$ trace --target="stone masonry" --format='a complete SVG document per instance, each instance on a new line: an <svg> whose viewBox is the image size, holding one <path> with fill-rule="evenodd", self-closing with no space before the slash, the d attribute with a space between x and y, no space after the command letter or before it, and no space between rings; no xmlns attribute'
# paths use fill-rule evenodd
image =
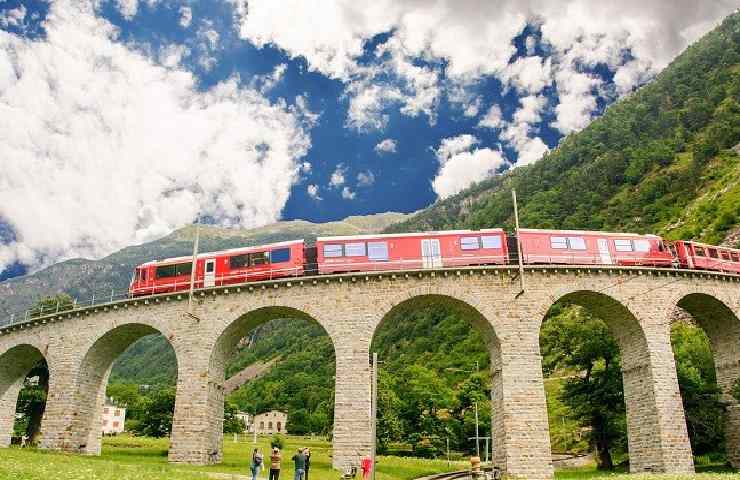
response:
<svg viewBox="0 0 740 480"><path fill-rule="evenodd" d="M493 459L509 478L548 479L553 476L539 342L540 327L550 306L560 299L587 308L607 322L621 349L631 468L633 472L693 472L693 464L670 341L670 322L676 307L688 311L709 336L714 353L718 381L726 395L740 371L740 277L715 273L621 267L548 267L526 268L524 292L520 292L516 269L509 267L483 267L298 278L197 291L193 315L186 313L187 294L170 294L75 310L0 329L0 446L8 446L18 392L28 371L41 359L48 361L50 376L46 410L42 423L42 448L90 454L100 453L100 421L108 376L114 359L138 338L159 331L172 345L178 361L177 395L169 455L170 461L205 464L222 460L222 426L225 366L240 340L261 324L279 318L302 318L319 323L332 339L336 355L336 374L333 461L335 468L357 463L371 450L371 390L369 356L373 335L391 311L431 297L468 309L487 342L492 359ZM728 452L733 464L740 467L740 406L731 405L728 417Z"/></svg>

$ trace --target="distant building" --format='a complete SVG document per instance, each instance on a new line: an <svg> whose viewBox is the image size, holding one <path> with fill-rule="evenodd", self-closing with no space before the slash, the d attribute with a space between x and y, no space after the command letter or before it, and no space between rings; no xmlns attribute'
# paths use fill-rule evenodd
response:
<svg viewBox="0 0 740 480"><path fill-rule="evenodd" d="M235 413L235 417L243 422L246 431L251 431L251 422L252 418L250 414L245 412L240 412Z"/></svg>
<svg viewBox="0 0 740 480"><path fill-rule="evenodd" d="M125 430L125 424L126 408L116 406L107 401L103 408L102 423L102 434L114 434L123 433Z"/></svg>
<svg viewBox="0 0 740 480"><path fill-rule="evenodd" d="M257 434L268 434L285 433L287 429L287 413L274 410L268 412L262 413L254 416L252 426L256 431Z"/></svg>

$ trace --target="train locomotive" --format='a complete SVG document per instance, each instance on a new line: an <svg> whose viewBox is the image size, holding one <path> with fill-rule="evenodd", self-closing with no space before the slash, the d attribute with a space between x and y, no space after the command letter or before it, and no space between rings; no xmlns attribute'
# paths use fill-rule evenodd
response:
<svg viewBox="0 0 740 480"><path fill-rule="evenodd" d="M683 240L667 242L657 235L574 230L519 229L514 236L500 228L475 230L455 230L411 233L321 237L311 246L303 240L298 240L198 254L195 263L194 288L204 288L281 278L357 272L412 270L483 265L501 265L518 264L520 255L523 264L613 265L722 271L740 275L740 250ZM130 296L142 296L190 289L193 258L188 256L147 262L136 267L129 288Z"/></svg>

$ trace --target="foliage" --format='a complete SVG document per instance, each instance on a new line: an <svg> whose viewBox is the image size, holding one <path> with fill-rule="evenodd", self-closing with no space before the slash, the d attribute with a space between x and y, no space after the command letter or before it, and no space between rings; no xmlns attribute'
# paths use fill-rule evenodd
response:
<svg viewBox="0 0 740 480"><path fill-rule="evenodd" d="M244 433L246 426L241 418L237 418L238 409L237 405L230 401L226 401L224 404L224 414L223 433Z"/></svg>
<svg viewBox="0 0 740 480"><path fill-rule="evenodd" d="M271 448L277 448L282 451L285 447L285 439L286 438L281 435L276 434L271 437L270 444Z"/></svg>
<svg viewBox="0 0 740 480"><path fill-rule="evenodd" d="M15 436L26 436L29 443L36 444L38 440L38 436L40 432L41 422L46 403L49 377L49 371L46 362L42 360L28 373L23 387L19 393L16 408L16 413L21 415L16 417L13 432ZM35 383L30 382L29 379L38 379Z"/></svg>
<svg viewBox="0 0 740 480"><path fill-rule="evenodd" d="M38 301L35 305L30 308L29 313L29 317L37 317L54 313L70 310L74 308L74 299L69 295L65 293L61 293L53 296L47 296Z"/></svg>
<svg viewBox="0 0 740 480"><path fill-rule="evenodd" d="M157 438L164 437L169 435L172 427L172 422L175 403L175 389L172 387L162 387L155 389L142 399L140 406L141 410L141 415L137 420L136 428L133 432L138 435Z"/></svg>

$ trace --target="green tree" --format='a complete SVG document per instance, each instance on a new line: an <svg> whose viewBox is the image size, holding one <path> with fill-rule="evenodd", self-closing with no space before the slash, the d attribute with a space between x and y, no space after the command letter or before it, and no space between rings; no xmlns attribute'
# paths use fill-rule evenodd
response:
<svg viewBox="0 0 740 480"><path fill-rule="evenodd" d="M69 295L65 293L60 293L56 295L44 297L40 300L30 309L29 314L30 317L37 317L63 311L74 309L74 299Z"/></svg>
<svg viewBox="0 0 740 480"><path fill-rule="evenodd" d="M175 404L175 387L162 387L155 389L145 396L141 404L141 416L134 432L138 435L158 438L166 436L170 434L172 426L172 422Z"/></svg>
<svg viewBox="0 0 740 480"><path fill-rule="evenodd" d="M230 401L224 401L224 412L223 433L243 433L246 427L242 419L237 417L238 409L237 405Z"/></svg>

